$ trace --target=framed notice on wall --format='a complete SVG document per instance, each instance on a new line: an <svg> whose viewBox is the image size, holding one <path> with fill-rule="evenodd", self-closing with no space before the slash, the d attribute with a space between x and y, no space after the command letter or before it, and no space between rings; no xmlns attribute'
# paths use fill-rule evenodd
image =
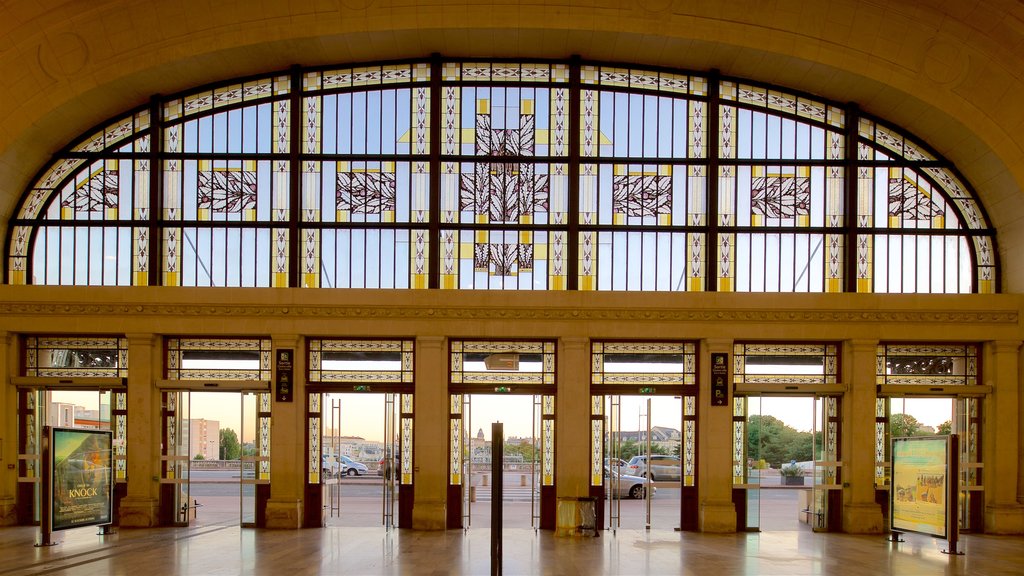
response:
<svg viewBox="0 0 1024 576"><path fill-rule="evenodd" d="M276 362L276 373L275 386L276 398L278 402L292 402L293 398L293 364L294 350L281 348L276 350L275 354Z"/></svg>
<svg viewBox="0 0 1024 576"><path fill-rule="evenodd" d="M49 434L50 456L50 512L49 516L51 532L86 526L111 524L112 520L113 490L113 476L112 431L52 427Z"/></svg>
<svg viewBox="0 0 1024 576"><path fill-rule="evenodd" d="M957 503L955 497L955 457L951 436L928 436L922 437L892 438L892 483L890 489L890 529L894 532L913 532L950 540L950 533L956 529L952 524L956 519Z"/></svg>

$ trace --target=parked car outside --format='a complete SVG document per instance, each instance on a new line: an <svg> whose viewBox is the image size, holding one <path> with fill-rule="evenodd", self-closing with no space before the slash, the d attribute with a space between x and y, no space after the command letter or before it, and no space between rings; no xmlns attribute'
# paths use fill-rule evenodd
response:
<svg viewBox="0 0 1024 576"><path fill-rule="evenodd" d="M333 456L323 455L322 458L322 472L325 477L334 477L338 476L341 470L341 463L336 460Z"/></svg>
<svg viewBox="0 0 1024 576"><path fill-rule="evenodd" d="M681 463L678 457L667 455L653 454L651 457L650 471L648 471L647 459L646 455L642 455L634 456L629 462L626 468L625 472L636 476L645 477L649 474L652 481L679 481L681 477Z"/></svg>
<svg viewBox="0 0 1024 576"><path fill-rule="evenodd" d="M393 455L393 465L389 465L385 458L381 458L378 463L378 467L377 474L386 478L390 478L392 468L400 470L401 466L400 456L396 451Z"/></svg>
<svg viewBox="0 0 1024 576"><path fill-rule="evenodd" d="M623 468L611 470L605 465L604 472L607 480L606 484L609 496L615 496L619 498L644 499L646 492L646 479L641 477L635 476L622 472ZM615 487L611 476L617 476L618 480L618 489L614 494L610 491ZM657 489L654 485L650 487L652 498L656 493Z"/></svg>
<svg viewBox="0 0 1024 576"><path fill-rule="evenodd" d="M365 464L355 461L349 457L344 455L340 456L341 464L341 474L348 476L359 476L367 474L369 470Z"/></svg>
<svg viewBox="0 0 1024 576"><path fill-rule="evenodd" d="M627 465L626 461L620 458L605 458L604 463L606 467L610 467L614 469L623 467Z"/></svg>

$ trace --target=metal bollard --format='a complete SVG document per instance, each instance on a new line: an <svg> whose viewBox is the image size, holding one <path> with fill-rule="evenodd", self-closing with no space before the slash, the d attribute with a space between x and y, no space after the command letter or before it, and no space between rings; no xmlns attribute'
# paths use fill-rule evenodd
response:
<svg viewBox="0 0 1024 576"><path fill-rule="evenodd" d="M527 486L527 477L524 473L520 478L520 486L523 487Z"/></svg>

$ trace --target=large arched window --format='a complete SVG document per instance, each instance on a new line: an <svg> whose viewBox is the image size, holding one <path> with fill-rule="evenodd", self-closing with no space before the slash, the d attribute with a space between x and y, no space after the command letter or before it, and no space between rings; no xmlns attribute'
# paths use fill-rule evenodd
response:
<svg viewBox="0 0 1024 576"><path fill-rule="evenodd" d="M294 69L153 99L147 106L105 123L56 155L26 191L9 228L6 282L14 284L680 291L988 293L999 288L993 230L968 185L947 161L904 132L849 105L710 73L613 66L581 62L476 62L436 58L428 61L343 68Z"/></svg>

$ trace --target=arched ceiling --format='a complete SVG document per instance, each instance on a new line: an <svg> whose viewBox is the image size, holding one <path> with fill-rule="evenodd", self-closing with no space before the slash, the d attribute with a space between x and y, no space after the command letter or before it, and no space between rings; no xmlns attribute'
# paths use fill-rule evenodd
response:
<svg viewBox="0 0 1024 576"><path fill-rule="evenodd" d="M563 57L576 54L588 59L641 63L701 70L718 67L724 74L753 78L861 105L862 109L909 129L955 163L978 191L998 232L1004 292L1024 292L1024 262L1010 257L1024 246L1024 3L1017 0L625 0L425 0L348 0L266 1L122 0L66 1L12 0L0 4L0 234L26 184L51 154L90 127L115 114L146 102L153 93L172 93L204 83L286 67L425 56L435 52L453 56L494 57Z"/></svg>

